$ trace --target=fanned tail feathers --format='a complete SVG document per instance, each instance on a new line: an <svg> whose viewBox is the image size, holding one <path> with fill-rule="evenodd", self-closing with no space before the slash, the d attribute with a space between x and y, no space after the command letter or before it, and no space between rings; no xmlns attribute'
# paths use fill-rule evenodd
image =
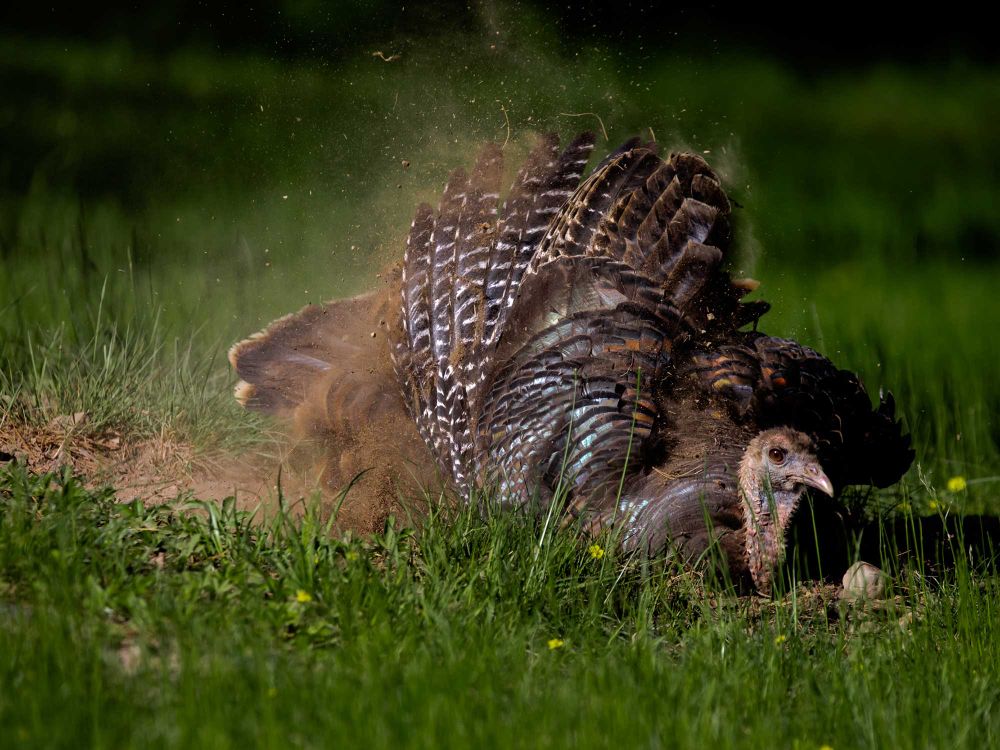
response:
<svg viewBox="0 0 1000 750"><path fill-rule="evenodd" d="M503 329L503 323L539 237L576 186L593 145L593 137L585 133L560 154L556 136L546 136L532 152L517 177L501 212L498 208L502 155L495 144L484 147L470 176L458 169L449 178L436 217L429 206L421 206L412 224L404 261L402 291L403 329L392 351L398 379L403 385L408 407L426 442L432 446L440 466L450 474L461 489L467 487L478 392L489 363L489 353Z"/></svg>
<svg viewBox="0 0 1000 750"><path fill-rule="evenodd" d="M720 268L729 238L730 205L713 171L699 156L676 153L664 162L653 145L631 140L609 155L581 185L580 179L595 143L592 134L582 134L560 152L556 135L545 135L523 163L501 208L497 209L501 154L497 145L486 146L470 176L457 169L449 179L436 214L426 205L419 208L409 236L403 272L403 337L394 350L398 377L404 385L410 411L441 465L464 490L468 485L487 381L496 383L500 366L516 381L503 357L496 358L503 336L524 342L507 321L523 289L524 275L546 274L557 259L587 257L608 262L587 268L593 273L636 274L641 283L626 284L626 294L647 312L629 313L636 322L651 314L670 328L659 334L680 338L739 325L760 316L762 308L737 304L747 288L732 283ZM580 283L581 295L612 294L611 298L590 300L594 326L615 316L621 292L609 285ZM618 337L630 340L639 335L625 319L618 322Z"/></svg>
<svg viewBox="0 0 1000 750"><path fill-rule="evenodd" d="M531 153L519 173L504 204L499 224L497 241L492 249L486 287L487 305L484 326L484 343L494 344L502 332L507 313L515 298L522 277L533 257L543 233L571 196L581 177L594 145L594 134L582 133L560 154L558 150L558 138L553 134L547 135Z"/></svg>
<svg viewBox="0 0 1000 750"><path fill-rule="evenodd" d="M714 172L704 160L693 154L673 154L665 161L657 155L655 144L642 144L633 139L607 158L578 188L563 211L549 227L532 260L529 272L535 273L557 257L603 257L615 259L640 272L662 288L669 302L687 314L696 329L730 330L755 320L766 311L766 303L737 304L748 290L746 285L732 283L720 267L730 240L730 204Z"/></svg>

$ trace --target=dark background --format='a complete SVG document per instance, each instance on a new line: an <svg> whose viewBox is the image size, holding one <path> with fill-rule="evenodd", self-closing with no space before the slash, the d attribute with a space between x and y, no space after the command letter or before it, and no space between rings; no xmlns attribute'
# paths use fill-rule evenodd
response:
<svg viewBox="0 0 1000 750"><path fill-rule="evenodd" d="M558 30L561 41L568 48L592 41L653 54L665 51L691 54L723 48L773 56L789 63L818 69L893 60L919 64L948 61L957 57L982 62L996 62L1000 49L985 11L953 4L941 4L931 9L875 3L796 4L783 9L762 7L761 3L651 3L647 2L473 3L446 0L430 3L411 2L290 0L246 3L177 1L142 3L115 1L96 4L50 2L34 4L8 3L0 13L0 23L7 31L28 35L55 35L98 41L127 39L131 44L159 53L194 44L222 51L258 51L291 59L304 57L334 61L375 43L419 44L421 38L435 35L443 28L458 32L476 30L485 16L503 17L522 12L543 13Z"/></svg>

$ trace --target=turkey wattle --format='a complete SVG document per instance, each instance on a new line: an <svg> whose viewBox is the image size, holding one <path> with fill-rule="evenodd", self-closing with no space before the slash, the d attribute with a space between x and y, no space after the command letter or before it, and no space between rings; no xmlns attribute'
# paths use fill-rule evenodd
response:
<svg viewBox="0 0 1000 750"><path fill-rule="evenodd" d="M555 135L545 136L524 163L506 199L500 204L501 149L484 147L471 173L455 170L436 210L421 204L412 225L399 282L402 306L395 316L371 296L313 306L234 346L229 357L242 379L236 395L249 408L292 416L306 432L318 433L337 425L405 410L446 476L462 494L485 487L509 505L547 508L556 499L587 528L621 527L623 546L656 554L670 547L693 559L717 544L735 577L748 575L761 591L769 588L773 567L781 560L788 521L808 487L832 496L851 483L887 486L902 477L914 457L887 397L874 409L859 379L807 347L755 331L767 303L740 301L757 283L731 279L722 267L730 240L730 205L716 175L702 158L688 153L659 158L654 145L630 141L608 156L580 183L595 141L586 133L560 151ZM375 320L389 320L391 365L360 371L358 353L379 344L360 331Z"/></svg>

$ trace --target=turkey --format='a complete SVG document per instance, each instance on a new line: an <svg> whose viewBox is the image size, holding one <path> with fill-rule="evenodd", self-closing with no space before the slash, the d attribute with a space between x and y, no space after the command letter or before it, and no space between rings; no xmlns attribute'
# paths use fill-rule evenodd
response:
<svg viewBox="0 0 1000 750"><path fill-rule="evenodd" d="M543 513L555 502L565 518L589 532L616 529L624 549L653 555L672 551L691 561L719 550L731 574L767 592L784 553L786 530L806 491L835 497L849 484L888 486L902 478L914 456L888 395L874 408L861 380L809 348L756 330L767 303L742 300L757 282L732 278L723 268L731 242L730 203L715 173L700 156L678 152L662 159L655 144L631 140L607 156L580 182L594 146L594 136L583 133L561 150L556 135L545 135L527 157L501 204L502 151L495 145L484 146L472 169L452 172L437 209L421 204L411 225L392 314L384 297L361 297L310 308L233 347L229 357L241 379L236 395L247 408L290 416L308 433L383 416L402 425L404 412L445 477L463 497L493 496L506 505ZM366 333L385 320L380 367L358 370L358 353L374 344Z"/></svg>

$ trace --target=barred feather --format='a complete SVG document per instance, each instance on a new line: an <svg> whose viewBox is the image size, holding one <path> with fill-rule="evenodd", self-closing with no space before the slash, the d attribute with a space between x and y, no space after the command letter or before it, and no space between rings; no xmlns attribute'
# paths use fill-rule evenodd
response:
<svg viewBox="0 0 1000 750"><path fill-rule="evenodd" d="M477 418L478 388L488 368L490 357L539 236L577 184L592 147L593 136L584 133L560 154L556 136L546 136L524 164L498 219L498 187L503 164L499 147L491 144L483 149L471 176L459 169L450 176L436 218L424 207L415 219L404 265L403 318L409 351L396 347L401 380L425 440L431 445L440 465L450 473L460 487L465 487L473 443L472 431Z"/></svg>
<svg viewBox="0 0 1000 750"><path fill-rule="evenodd" d="M450 358L453 347L453 300L455 289L455 275L461 223L468 199L468 177L464 170L458 169L452 172L443 194L431 238L430 290L431 310L431 341L434 365L433 385L428 391L428 402L425 406L423 419L428 423L436 455L446 471L454 474L458 438L452 430L452 406L460 384L455 377Z"/></svg>
<svg viewBox="0 0 1000 750"><path fill-rule="evenodd" d="M546 173L552 169L558 154L558 137L549 133L531 152L518 174L502 209L496 241L491 251L485 286L486 302L486 311L484 323L484 339L491 343L502 328L502 312L507 304L511 287L523 254L532 247L538 217L533 215L533 210Z"/></svg>
<svg viewBox="0 0 1000 750"><path fill-rule="evenodd" d="M570 483L578 500L591 499L618 485L630 461L634 472L641 464L637 457L658 416L652 386L669 362L670 341L684 330L684 320L649 280L613 258L564 258L546 264L541 272L526 277L497 354L499 368L488 385L478 438L480 480L497 480L508 503L526 503L537 486L552 488L562 481ZM532 304L531 300L544 300L544 305Z"/></svg>
<svg viewBox="0 0 1000 750"><path fill-rule="evenodd" d="M499 199L499 187L502 170L502 153L498 146L492 143L483 149L470 179L468 206L460 226L453 299L453 338L450 360L460 373L459 377L464 386L467 398L473 401L478 380L476 371L479 366L478 355L484 335L486 315L486 288L487 274L490 268L490 252L496 236Z"/></svg>
<svg viewBox="0 0 1000 750"><path fill-rule="evenodd" d="M431 338L431 308L429 292L431 257L431 238L434 227L434 211L428 204L421 204L412 222L404 256L401 286L402 300L402 326L405 337L393 346L394 367L404 393L404 401L408 411L416 422L421 435L426 442L432 441L432 433L422 415L429 396L429 386L433 378L433 356Z"/></svg>
<svg viewBox="0 0 1000 750"><path fill-rule="evenodd" d="M547 135L531 153L518 175L503 208L497 239L491 257L486 289L487 302L484 337L487 344L494 344L502 330L507 311L513 303L522 276L532 258L543 232L572 194L593 149L594 137L589 132L579 135L560 155L558 151L558 138L553 134Z"/></svg>

